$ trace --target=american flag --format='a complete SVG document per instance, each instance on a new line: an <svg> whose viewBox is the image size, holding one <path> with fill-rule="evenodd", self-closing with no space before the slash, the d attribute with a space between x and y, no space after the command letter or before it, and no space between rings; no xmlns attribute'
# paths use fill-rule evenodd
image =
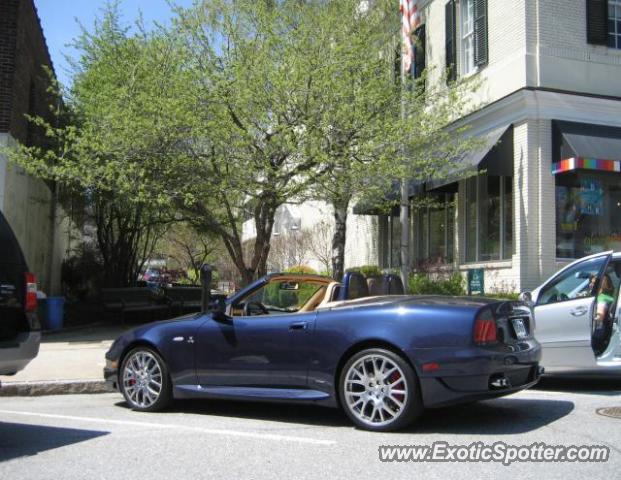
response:
<svg viewBox="0 0 621 480"><path fill-rule="evenodd" d="M403 42L402 57L402 71L406 73L410 71L415 55L412 43L412 33L419 25L421 21L420 17L420 13L417 8L417 0L400 0L400 10L402 14L402 38Z"/></svg>

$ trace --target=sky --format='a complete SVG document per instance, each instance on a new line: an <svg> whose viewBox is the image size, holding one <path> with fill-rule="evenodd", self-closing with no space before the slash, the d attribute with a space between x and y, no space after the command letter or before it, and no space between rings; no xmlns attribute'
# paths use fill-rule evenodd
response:
<svg viewBox="0 0 621 480"><path fill-rule="evenodd" d="M79 23L90 30L96 18L101 15L101 10L105 5L107 0L34 0L36 5L57 77L63 85L68 86L70 82L69 66L64 55L75 56L75 52L68 46L80 33ZM172 12L166 0L120 0L120 9L125 23L131 24L138 18L139 12L142 12L146 25L151 26L155 22L162 24L167 24L172 16ZM193 0L174 0L174 3L183 6L191 6Z"/></svg>

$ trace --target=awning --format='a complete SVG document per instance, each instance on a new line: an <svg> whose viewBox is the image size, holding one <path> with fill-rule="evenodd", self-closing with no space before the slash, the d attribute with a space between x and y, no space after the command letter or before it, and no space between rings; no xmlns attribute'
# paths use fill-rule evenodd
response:
<svg viewBox="0 0 621 480"><path fill-rule="evenodd" d="M581 169L617 172L621 172L621 128L598 125L559 121L554 121L554 133L555 151L560 153L560 160L552 164L552 173L556 174Z"/></svg>
<svg viewBox="0 0 621 480"><path fill-rule="evenodd" d="M513 176L513 129L511 125L506 125L482 135L484 141L482 147L474 151L464 154L461 159L454 162L454 168L441 178L429 180L425 182L418 180L411 180L409 184L409 197L420 195L426 191L457 192L457 181L477 171L485 170L489 175L502 176ZM400 182L394 182L390 191L385 194L381 200L377 201L365 199L358 202L353 208L353 213L361 215L378 215L386 212L382 207L382 202L397 201L400 197Z"/></svg>
<svg viewBox="0 0 621 480"><path fill-rule="evenodd" d="M485 170L488 175L501 176L513 176L513 129L511 125L506 125L488 132L481 136L483 144L479 149L466 153L460 159L455 162L455 168L440 179L432 179L425 184L428 191L440 189L446 190L448 186L469 175L478 171Z"/></svg>
<svg viewBox="0 0 621 480"><path fill-rule="evenodd" d="M386 203L397 202L401 196L400 182L394 181L389 191L384 194L382 199L377 200L373 199L362 199L355 204L353 208L353 213L360 215L379 215L387 213L385 207ZM412 197L420 194L424 192L424 182L421 181L411 180L408 186L408 197Z"/></svg>

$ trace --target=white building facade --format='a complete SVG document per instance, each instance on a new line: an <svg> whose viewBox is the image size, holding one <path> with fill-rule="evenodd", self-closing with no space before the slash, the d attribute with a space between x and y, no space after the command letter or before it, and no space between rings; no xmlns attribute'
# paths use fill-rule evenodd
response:
<svg viewBox="0 0 621 480"><path fill-rule="evenodd" d="M268 269L272 271L281 271L302 265L307 266L320 273L331 274L332 238L334 222L333 208L324 201L306 201L301 203L287 203L277 209L272 236ZM345 268L378 264L378 235L380 218L372 215L355 215L350 207L347 223L347 237L345 249ZM256 237L256 232L253 218L244 222L242 234L243 241L250 241Z"/></svg>
<svg viewBox="0 0 621 480"><path fill-rule="evenodd" d="M621 0L418 0L423 24L420 28L417 66L428 68L427 82L440 82L447 67L456 79L476 75L481 85L474 95L478 109L460 121L469 124L470 133L487 139L488 149L465 158L464 169L441 181L429 180L417 194L432 197L439 208L417 208L419 197L413 197L409 225L413 268L425 271L460 271L465 277L469 270L483 270L485 292L519 292L535 287L569 261L596 252L611 249L621 250ZM399 249L402 228L396 209L393 215L349 215L346 268L374 263L385 269L400 268ZM305 205L280 208L280 220L290 215L299 219L299 229L312 231L319 222L333 222L330 208L323 203ZM357 207L354 212L371 214ZM480 173L472 176L473 167Z"/></svg>
<svg viewBox="0 0 621 480"><path fill-rule="evenodd" d="M484 270L486 292L517 292L535 287L569 260L607 249L621 250L621 0L419 0L424 25L419 32L424 37L425 59L429 71L428 82L437 82L447 66L456 78L472 75L480 76L481 86L475 94L479 109L462 121L469 123L472 133L489 139L490 150L474 153L465 163L480 170L481 174L461 179L459 171L443 182L429 181L425 186L425 193L446 204L441 208L412 209L410 224L414 265L466 272L471 269ZM398 267L400 228L398 217L379 218L378 261L382 267Z"/></svg>

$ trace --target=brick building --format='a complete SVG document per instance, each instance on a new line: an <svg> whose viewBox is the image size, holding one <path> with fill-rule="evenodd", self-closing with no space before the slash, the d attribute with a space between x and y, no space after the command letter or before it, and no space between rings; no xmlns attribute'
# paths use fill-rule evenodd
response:
<svg viewBox="0 0 621 480"><path fill-rule="evenodd" d="M0 146L11 146L18 142L30 145L40 145L43 140L41 133L27 121L26 115L48 116L51 99L48 93L49 77L45 69L54 70L33 0L0 0ZM60 286L60 265L64 249L53 185L28 176L20 169L8 163L6 158L0 153L0 209L11 225L22 247L30 268L37 276L41 289L48 293L58 293Z"/></svg>
<svg viewBox="0 0 621 480"><path fill-rule="evenodd" d="M419 0L424 25L418 33L424 38L426 64L431 67L428 82L440 82L440 73L448 66L456 77L479 76L483 85L475 95L480 108L465 119L474 134L488 139L487 148L465 159L463 169L445 180L425 183L425 194L446 202L443 208L413 210L411 218L412 257L419 263L429 263L465 272L470 269L484 269L486 291L522 291L536 286L571 259L609 249L621 250L621 55L621 0ZM399 217L379 217L379 263L385 267L398 267L400 231ZM466 179L465 171L474 167L483 173Z"/></svg>

